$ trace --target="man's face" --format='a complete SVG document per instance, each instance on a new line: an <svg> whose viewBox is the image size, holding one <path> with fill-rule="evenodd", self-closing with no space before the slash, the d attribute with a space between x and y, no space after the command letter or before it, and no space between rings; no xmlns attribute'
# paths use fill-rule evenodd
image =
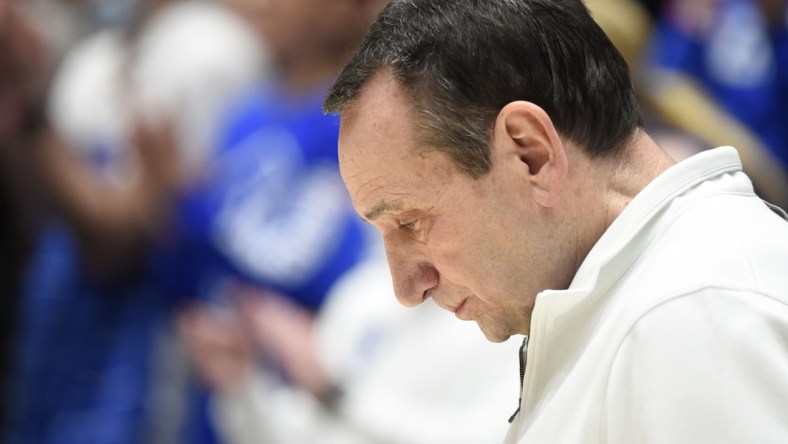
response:
<svg viewBox="0 0 788 444"><path fill-rule="evenodd" d="M544 283L538 278L544 266L536 238L541 240L536 207L527 197L527 186L507 164L497 165L484 177L474 180L456 168L449 158L440 153L419 154L413 129L414 113L397 83L387 73L379 73L368 82L357 101L342 117L339 143L341 172L357 211L382 233L397 298L405 306L415 306L430 297L440 306L455 313L462 320L475 320L490 341L500 342L517 333L528 334L534 297Z"/></svg>

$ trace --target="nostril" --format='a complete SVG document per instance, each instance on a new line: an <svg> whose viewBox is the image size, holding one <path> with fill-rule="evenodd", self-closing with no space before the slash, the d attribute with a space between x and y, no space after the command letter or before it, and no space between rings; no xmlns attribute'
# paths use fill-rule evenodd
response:
<svg viewBox="0 0 788 444"><path fill-rule="evenodd" d="M430 292L438 286L439 277L436 268L426 260L412 260L412 254L406 254L402 250L393 249L389 246L387 253L394 291L398 301L406 307L416 307L430 297Z"/></svg>

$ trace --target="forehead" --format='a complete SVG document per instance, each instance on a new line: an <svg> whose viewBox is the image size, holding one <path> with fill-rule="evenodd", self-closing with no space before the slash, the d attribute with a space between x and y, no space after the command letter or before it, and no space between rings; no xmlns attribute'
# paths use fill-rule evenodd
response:
<svg viewBox="0 0 788 444"><path fill-rule="evenodd" d="M339 152L340 170L356 207L362 214L377 204L384 194L392 199L399 194L402 199L420 180L423 157L416 154L413 133L412 111L408 100L396 81L388 73L378 73L369 80L351 107L342 113L339 140Z"/></svg>
<svg viewBox="0 0 788 444"><path fill-rule="evenodd" d="M457 179L459 175L451 160L440 152L420 146L415 133L415 115L409 98L389 73L381 72L370 79L351 108L342 115L339 142L339 160L341 173L357 211L362 215L434 208L439 201L450 196L447 192L449 185Z"/></svg>
<svg viewBox="0 0 788 444"><path fill-rule="evenodd" d="M341 115L340 140L340 151L351 151L354 155L357 151L374 148L370 142L391 139L411 138L412 120L412 112L410 104L403 90L391 74L381 71L372 76L361 90L356 99Z"/></svg>

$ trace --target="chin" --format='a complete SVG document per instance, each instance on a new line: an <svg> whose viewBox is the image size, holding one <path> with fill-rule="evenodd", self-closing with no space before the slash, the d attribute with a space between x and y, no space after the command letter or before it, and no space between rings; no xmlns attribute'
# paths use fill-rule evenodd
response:
<svg viewBox="0 0 788 444"><path fill-rule="evenodd" d="M480 324L477 323L480 329L488 341L495 343L500 343L504 342L510 338L511 334L500 332L502 331L494 331L484 327Z"/></svg>

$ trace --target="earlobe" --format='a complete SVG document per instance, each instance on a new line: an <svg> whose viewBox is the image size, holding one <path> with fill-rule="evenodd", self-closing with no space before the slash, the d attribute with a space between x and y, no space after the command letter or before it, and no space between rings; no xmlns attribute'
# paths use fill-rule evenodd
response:
<svg viewBox="0 0 788 444"><path fill-rule="evenodd" d="M552 123L551 119L543 109L533 103L522 101L508 103L500 112L495 126L502 130L496 137L502 137L511 150L510 155L515 155L525 167L521 170L531 187L532 194L536 203L544 207L552 207L558 203L568 170L568 165L563 142Z"/></svg>

